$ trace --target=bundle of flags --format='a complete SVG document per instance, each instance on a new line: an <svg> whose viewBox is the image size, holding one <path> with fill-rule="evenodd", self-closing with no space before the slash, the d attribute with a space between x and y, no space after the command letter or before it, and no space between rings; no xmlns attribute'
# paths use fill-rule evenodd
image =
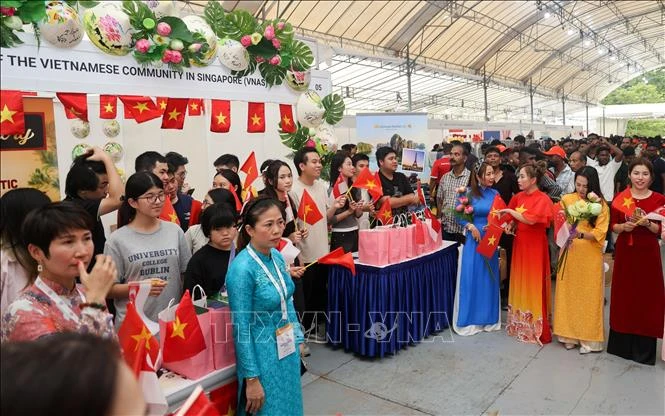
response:
<svg viewBox="0 0 665 416"><path fill-rule="evenodd" d="M372 175L368 167L366 167L359 173L356 179L352 184L352 188L366 189L370 195L374 203L378 201L383 195L381 182L378 171Z"/></svg>

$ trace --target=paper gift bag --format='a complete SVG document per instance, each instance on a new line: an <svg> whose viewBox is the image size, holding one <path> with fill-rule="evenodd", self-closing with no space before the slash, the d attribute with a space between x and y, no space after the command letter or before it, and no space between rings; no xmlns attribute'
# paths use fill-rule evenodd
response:
<svg viewBox="0 0 665 416"><path fill-rule="evenodd" d="M415 230L414 232L415 236L415 242L416 252L418 256L426 253L426 238L427 238L426 234L428 233L427 228L423 222L419 220L414 222Z"/></svg>
<svg viewBox="0 0 665 416"><path fill-rule="evenodd" d="M405 226L406 256L408 258L413 258L418 256L416 241L416 234L415 236L416 229L416 225L411 225Z"/></svg>
<svg viewBox="0 0 665 416"><path fill-rule="evenodd" d="M405 239L405 231L402 227L394 226L380 226L375 229L380 229L388 233L389 239L389 252L388 259L390 264L394 264L398 263L406 258L405 247L406 247L404 237Z"/></svg>
<svg viewBox="0 0 665 416"><path fill-rule="evenodd" d="M199 323L205 344L205 349L193 356L184 360L176 361L164 362L163 367L189 379L198 379L214 371L214 359L211 329L211 315L207 308L203 307L206 303L205 293L202 298L193 302L196 310L198 323ZM173 305L174 298L164 310L158 314L160 330L160 347L163 351L166 337L173 336L167 332L167 323L175 321L175 315L178 305Z"/></svg>
<svg viewBox="0 0 665 416"><path fill-rule="evenodd" d="M358 256L361 263L380 266L389 264L390 236L388 230L382 229L377 229L359 230L359 247Z"/></svg>
<svg viewBox="0 0 665 416"><path fill-rule="evenodd" d="M235 352L231 314L229 306L218 301L209 302L209 311L211 316L213 352L214 366L215 369L221 369L229 366L235 364Z"/></svg>
<svg viewBox="0 0 665 416"><path fill-rule="evenodd" d="M424 221L426 228L425 238L426 242L426 251L430 252L434 251L440 247L443 242L439 241L440 233L437 233L432 227L430 218Z"/></svg>

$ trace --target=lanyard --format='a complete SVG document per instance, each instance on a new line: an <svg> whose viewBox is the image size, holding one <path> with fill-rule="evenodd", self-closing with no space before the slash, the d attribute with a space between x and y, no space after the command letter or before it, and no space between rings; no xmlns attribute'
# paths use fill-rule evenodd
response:
<svg viewBox="0 0 665 416"><path fill-rule="evenodd" d="M41 277L37 277L35 282L35 286L39 288L42 292L52 300L56 306L62 313L66 319L74 322L79 324L80 320L79 317L74 312L68 304L58 295L45 283L43 281ZM85 302L85 297L83 293L76 287L76 289L83 302Z"/></svg>
<svg viewBox="0 0 665 416"><path fill-rule="evenodd" d="M248 252L252 257L261 267L270 281L277 290L279 294L280 298L280 303L282 315L282 320L288 321L288 317L286 304L286 300L287 290L284 280L280 271L273 257L272 261L278 275L280 284L278 284L275 278L262 261L258 257L254 250L249 246L247 246Z"/></svg>
<svg viewBox="0 0 665 416"><path fill-rule="evenodd" d="M235 257L236 253L236 250L235 243L232 243L232 245L230 251L229 258L227 266L227 272L230 267L231 263Z"/></svg>

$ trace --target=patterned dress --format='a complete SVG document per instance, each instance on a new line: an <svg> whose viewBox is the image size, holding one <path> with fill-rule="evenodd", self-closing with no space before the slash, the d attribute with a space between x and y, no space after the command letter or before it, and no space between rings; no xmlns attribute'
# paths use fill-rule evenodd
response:
<svg viewBox="0 0 665 416"><path fill-rule="evenodd" d="M303 415L303 406L300 375L300 363L299 344L303 342L303 335L294 309L292 296L295 288L281 254L272 248L270 257L255 250L256 254L274 277L278 278L272 259L280 269L287 289L287 300L288 320L295 330L296 342L296 351L280 360L278 358L275 331L287 323L281 319L280 297L277 290L261 267L251 256L246 248L238 254L229 269L226 282L234 329L237 377L242 382L245 378L258 377L265 393L265 402L258 415ZM239 414L244 414L244 406L241 402L238 407Z"/></svg>
<svg viewBox="0 0 665 416"><path fill-rule="evenodd" d="M532 226L518 221L513 249L510 281L509 301L506 330L508 335L518 338L521 342L532 343L540 345L551 342L551 333L549 319L551 289L549 253L546 230L550 223L552 216L552 203L548 195L537 190L529 194L523 191L517 194L511 199L509 207L519 212L528 220L534 222Z"/></svg>
<svg viewBox="0 0 665 416"><path fill-rule="evenodd" d="M594 240L578 239L572 239L565 260L557 276L554 307L554 332L559 338L560 342L575 344L579 343L594 351L602 350L604 338L603 312L604 304L604 274L603 247L609 223L609 208L607 204L603 204L602 212L597 216L593 228L586 219L579 222L576 228L579 233L590 234L594 236ZM562 203L569 206L581 199L576 192L562 196Z"/></svg>
<svg viewBox="0 0 665 416"><path fill-rule="evenodd" d="M470 232L467 232L459 270L453 317L453 328L460 336L472 335L482 331L492 331L501 329L499 282L499 269L498 252L488 261L476 251L478 244L472 237ZM470 203L474 206L473 223L483 237L485 233L484 228L488 223L487 218L494 200L498 192L490 188L481 188L481 197L473 197ZM459 219L460 224L466 225L467 221Z"/></svg>
<svg viewBox="0 0 665 416"><path fill-rule="evenodd" d="M34 284L27 288L10 306L2 318L2 341L31 341L50 334L67 331L96 334L106 338L115 338L112 314L93 308L85 308L81 311L79 305L84 302L77 288L70 290L59 284L50 280L42 278L43 282L56 293L79 318L79 322L68 319L50 298Z"/></svg>

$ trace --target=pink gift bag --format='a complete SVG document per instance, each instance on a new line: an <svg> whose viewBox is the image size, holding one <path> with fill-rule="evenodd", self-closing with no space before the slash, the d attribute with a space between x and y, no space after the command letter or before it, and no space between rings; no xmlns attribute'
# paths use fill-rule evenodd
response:
<svg viewBox="0 0 665 416"><path fill-rule="evenodd" d="M390 264L389 256L390 244L390 233L385 229L377 228L375 229L367 229L359 231L359 251L358 249L359 262L366 264L379 266Z"/></svg>
<svg viewBox="0 0 665 416"><path fill-rule="evenodd" d="M202 331L206 347L205 349L194 356L184 360L165 363L162 366L167 369L183 376L189 379L198 379L214 371L214 361L211 328L211 314L206 307L206 297L201 288L197 286L203 294L202 298L193 302L197 311L197 318ZM167 336L167 323L175 320L175 312L178 305L171 303L175 300L172 299L166 309L158 314L160 330L160 348L164 349L164 337ZM206 308L205 313L200 308ZM195 287L193 292L197 289Z"/></svg>
<svg viewBox="0 0 665 416"><path fill-rule="evenodd" d="M429 235L431 239L431 250L434 251L440 248L443 244L442 235L441 231L435 231L432 226L432 220L426 218L425 223L429 232Z"/></svg>
<svg viewBox="0 0 665 416"><path fill-rule="evenodd" d="M235 351L233 335L233 328L231 320L231 314L229 306L224 306L220 308L209 307L209 311L211 315L213 352L214 366L215 369L221 369L229 366L235 364Z"/></svg>

